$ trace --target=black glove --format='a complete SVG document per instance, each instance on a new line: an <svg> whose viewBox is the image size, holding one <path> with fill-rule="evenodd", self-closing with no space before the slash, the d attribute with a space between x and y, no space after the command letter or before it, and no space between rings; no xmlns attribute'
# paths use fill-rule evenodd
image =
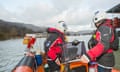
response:
<svg viewBox="0 0 120 72"><path fill-rule="evenodd" d="M72 45L76 45L75 46L79 44L81 42L77 40L74 40L72 43Z"/></svg>
<svg viewBox="0 0 120 72"><path fill-rule="evenodd" d="M92 36L90 40L88 42L88 48L90 49L95 46L98 42L93 36Z"/></svg>

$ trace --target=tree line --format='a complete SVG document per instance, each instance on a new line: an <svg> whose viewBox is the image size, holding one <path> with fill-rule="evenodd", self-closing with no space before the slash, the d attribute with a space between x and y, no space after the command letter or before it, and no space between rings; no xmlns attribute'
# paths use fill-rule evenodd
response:
<svg viewBox="0 0 120 72"><path fill-rule="evenodd" d="M11 22L7 22L2 20L0 20L0 40L4 40L14 38L18 38L22 37L27 33L32 33L35 32L31 29L29 29L23 26L19 26L18 23Z"/></svg>

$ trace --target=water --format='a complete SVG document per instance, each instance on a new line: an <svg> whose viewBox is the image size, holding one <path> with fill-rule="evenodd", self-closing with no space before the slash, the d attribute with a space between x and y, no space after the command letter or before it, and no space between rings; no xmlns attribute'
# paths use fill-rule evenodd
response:
<svg viewBox="0 0 120 72"><path fill-rule="evenodd" d="M22 39L14 39L16 40L12 40L0 41L0 72L11 72L11 71L13 68L19 61L23 56L24 51L25 47L22 43Z"/></svg>
<svg viewBox="0 0 120 72"><path fill-rule="evenodd" d="M11 71L21 59L24 55L24 50L25 52L26 45L23 45L23 39L10 39L12 40L0 41L0 72L11 72ZM68 41L72 41L76 39L80 40L81 41L85 41L86 48L87 46L87 41L89 40L90 36L76 36L74 37L68 37ZM35 46L33 47L38 48L42 49L41 50L41 51L45 51L43 49L43 43L45 39L38 39L36 42ZM116 63L117 61L116 66L119 70L120 68L120 60L119 62L120 58L120 50L118 53L118 51L114 54L116 54Z"/></svg>
<svg viewBox="0 0 120 72"><path fill-rule="evenodd" d="M0 72L11 72L11 71L13 68L19 61L23 56L23 54L25 46L23 44L22 46L22 41L21 43L22 39L16 39L14 40L0 41Z"/></svg>
<svg viewBox="0 0 120 72"><path fill-rule="evenodd" d="M13 40L0 41L0 72L12 72L10 71L14 68L24 55L24 52L26 48L26 45L23 45L22 41L23 43L23 39L11 39ZM40 48L41 46L43 52L43 44L42 44L44 40L45 39L40 40L42 39L38 39L41 41L36 40L38 41L36 42L35 46Z"/></svg>
<svg viewBox="0 0 120 72"><path fill-rule="evenodd" d="M10 39L12 40L0 41L0 72L11 72L11 71L21 59L24 55L24 50L25 52L26 45L23 45L22 41L23 43L23 39ZM34 47L37 48L41 48L41 51L45 51L43 49L43 43L45 39L37 39L36 43ZM68 40L71 41L77 39L81 40L81 41L85 40L84 36L77 36L75 37L69 37ZM86 36L86 38L89 38L89 36Z"/></svg>

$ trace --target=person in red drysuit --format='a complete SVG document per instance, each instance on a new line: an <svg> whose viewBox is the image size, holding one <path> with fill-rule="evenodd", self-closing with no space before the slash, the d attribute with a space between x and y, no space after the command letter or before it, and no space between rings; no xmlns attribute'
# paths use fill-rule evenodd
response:
<svg viewBox="0 0 120 72"><path fill-rule="evenodd" d="M106 13L104 12L98 12L100 11L96 12L96 14L93 21L94 21L96 28L97 28L94 35L95 35L94 38L94 46L91 46L93 47L89 49L87 53L82 56L80 57L82 58L80 58L82 62L89 63L91 61L96 59L96 60L98 64L98 72L111 72L112 68L113 67L115 63L114 58L113 50L110 46L110 44L114 39L114 33L112 25L112 20L108 18L107 17Z"/></svg>
<svg viewBox="0 0 120 72"><path fill-rule="evenodd" d="M48 28L47 31L49 35L48 36L48 37L45 42L44 45L45 52L47 56L47 60L50 71L51 72L57 72L58 71L59 72L60 68L60 63L61 59L60 61L62 52L62 46L65 42L65 37L64 32L67 28L64 22L65 21L63 21L59 22L56 26L56 28Z"/></svg>

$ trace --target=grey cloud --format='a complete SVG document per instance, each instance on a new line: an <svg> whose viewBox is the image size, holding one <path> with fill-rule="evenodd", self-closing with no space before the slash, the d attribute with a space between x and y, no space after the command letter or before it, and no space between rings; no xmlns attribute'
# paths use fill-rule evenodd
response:
<svg viewBox="0 0 120 72"><path fill-rule="evenodd" d="M47 5L35 5L31 6L25 9L21 15L21 18L22 20L32 22L32 23L36 21L38 22L39 20L39 22L42 21L46 21L44 20L49 19L58 14L58 12L54 7Z"/></svg>
<svg viewBox="0 0 120 72"><path fill-rule="evenodd" d="M91 24L93 13L97 10L102 9L106 10L106 9L110 8L118 3L119 0L99 0L101 1L95 0L90 1L92 0L51 0L51 4L43 3L32 3L26 7L22 9L21 9L20 13L16 11L16 13L11 13L8 11L4 9L6 8L0 8L1 14L0 13L0 18L3 18L9 20L19 21L27 23L29 23L41 26L42 25L44 25L49 26L57 23L57 21L61 20L65 20L67 24L72 25L77 25L77 24L81 26L84 25L86 25ZM9 19L12 18L14 19Z"/></svg>
<svg viewBox="0 0 120 72"><path fill-rule="evenodd" d="M81 1L83 0L51 0L53 1L53 5L58 9L61 10L65 10L71 7L76 7L81 4Z"/></svg>
<svg viewBox="0 0 120 72"><path fill-rule="evenodd" d="M10 17L11 15L12 14L8 11L1 5L0 8L0 19L5 19Z"/></svg>
<svg viewBox="0 0 120 72"><path fill-rule="evenodd" d="M1 4L0 7L0 19L8 21L13 21L14 22L19 21L19 20L16 13L13 13L4 8Z"/></svg>
<svg viewBox="0 0 120 72"><path fill-rule="evenodd" d="M109 2L107 1L100 1L92 0L94 1L89 0L85 1L86 0L52 0L53 4L52 6L50 5L40 5L42 4L36 5L32 5L31 7L25 8L27 9L23 12L22 16L21 14L23 20L26 21L33 23L35 23L41 25L45 24L48 25L53 23L54 24L58 22L55 20L60 20L58 19L62 20L61 19L66 21L69 25L76 24L74 25L78 24L82 25L89 24L91 23L93 14L96 10L110 8L109 6L113 7L112 6L112 4L116 2L107 3ZM67 12L66 13L66 14L63 13ZM109 0L112 1L114 0ZM107 4L109 5L106 5Z"/></svg>

